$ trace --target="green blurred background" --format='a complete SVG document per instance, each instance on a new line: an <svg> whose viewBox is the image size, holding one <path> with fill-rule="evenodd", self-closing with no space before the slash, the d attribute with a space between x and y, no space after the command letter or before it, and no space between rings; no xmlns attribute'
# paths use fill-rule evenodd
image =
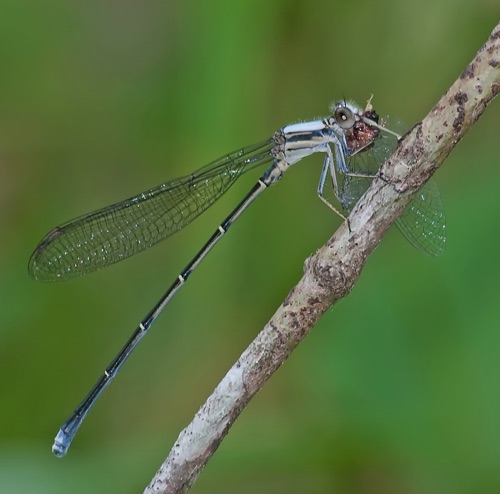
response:
<svg viewBox="0 0 500 494"><path fill-rule="evenodd" d="M0 7L0 291L0 493L142 492L182 429L302 274L303 262L338 228L339 220L315 197L322 157L312 157L294 168L278 186L258 200L208 258L172 303L88 417L66 458L59 460L50 453L54 435L143 316L260 173L249 173L215 206L189 228L149 252L88 277L61 284L34 283L27 275L28 258L42 236L55 225L188 172L227 152L266 138L283 125L325 115L330 102L346 96L363 104L372 93L379 113L396 115L411 124L422 118L470 61L500 17L498 0L397 2L274 1L70 1L2 0ZM325 315L315 329L243 413L193 489L193 493L500 493L500 377L499 144L500 107L497 100L455 150L436 176L446 208L449 243L444 258L429 259L414 250L394 228L368 262L352 294Z"/></svg>

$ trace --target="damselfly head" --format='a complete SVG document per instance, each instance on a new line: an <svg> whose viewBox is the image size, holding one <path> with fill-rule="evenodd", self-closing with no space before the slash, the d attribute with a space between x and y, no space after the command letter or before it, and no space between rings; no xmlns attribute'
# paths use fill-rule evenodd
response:
<svg viewBox="0 0 500 494"><path fill-rule="evenodd" d="M371 105L371 98L364 110L360 109L355 103L344 100L336 103L332 108L333 117L336 123L344 133L348 149L354 153L370 145L379 135L380 131L378 123L380 118Z"/></svg>

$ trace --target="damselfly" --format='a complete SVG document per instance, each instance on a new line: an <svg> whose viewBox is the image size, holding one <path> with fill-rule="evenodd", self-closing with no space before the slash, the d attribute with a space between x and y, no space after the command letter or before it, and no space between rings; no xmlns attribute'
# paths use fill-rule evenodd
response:
<svg viewBox="0 0 500 494"><path fill-rule="evenodd" d="M119 354L115 357L91 391L61 428L54 441L53 452L62 457L67 451L77 431L88 412L158 316L202 260L245 210L264 190L278 181L289 167L313 153L324 153L325 157L317 191L320 198L333 210L345 218L326 196L325 185L331 184L334 194L344 209L350 211L368 186L372 176L397 144L397 136L385 126L369 103L364 110L351 103L342 101L332 106L330 115L325 119L289 125L276 132L272 138L229 154L209 164L188 176L173 180L126 200L82 216L53 229L39 244L32 255L29 264L29 273L36 280L48 281L65 280L98 270L142 251L182 229L221 197L243 173L263 165L269 167L248 193L215 231L200 250L138 326ZM434 184L428 182L408 206L398 222L398 226L413 245L428 254L437 255L442 253L445 243L445 225L439 193Z"/></svg>

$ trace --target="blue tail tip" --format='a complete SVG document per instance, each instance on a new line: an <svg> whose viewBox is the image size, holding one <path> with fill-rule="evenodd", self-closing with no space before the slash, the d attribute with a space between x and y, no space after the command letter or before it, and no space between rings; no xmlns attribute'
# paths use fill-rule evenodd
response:
<svg viewBox="0 0 500 494"><path fill-rule="evenodd" d="M68 449L71 443L71 442L67 434L61 429L58 433L55 439L52 447L52 451L56 457L60 458L66 455Z"/></svg>

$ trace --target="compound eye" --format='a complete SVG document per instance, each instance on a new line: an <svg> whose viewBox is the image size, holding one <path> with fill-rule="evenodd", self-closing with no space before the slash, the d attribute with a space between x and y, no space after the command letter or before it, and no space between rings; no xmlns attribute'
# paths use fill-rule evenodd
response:
<svg viewBox="0 0 500 494"><path fill-rule="evenodd" d="M349 108L345 107L338 107L335 111L334 116L336 123L343 129L349 129L353 127L355 123L355 117L353 113Z"/></svg>

